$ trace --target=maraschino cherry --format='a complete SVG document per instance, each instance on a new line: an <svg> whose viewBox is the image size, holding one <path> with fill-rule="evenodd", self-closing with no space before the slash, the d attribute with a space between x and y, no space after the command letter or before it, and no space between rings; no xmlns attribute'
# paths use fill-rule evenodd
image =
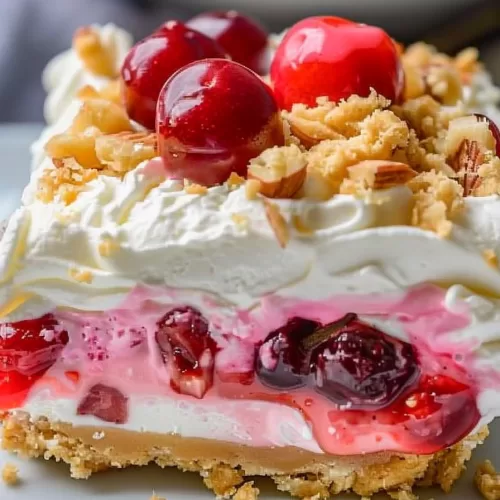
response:
<svg viewBox="0 0 500 500"><path fill-rule="evenodd" d="M299 22L289 30L277 51L271 67L271 77L274 87L275 94L280 106L285 109L290 109L294 103L302 103L313 107L318 97L326 97L335 102L353 95L368 96L372 88L380 94L393 101L397 101L401 98L404 87L404 74L399 55L394 42L386 32L379 28L355 23L341 18L329 16L325 17L312 17Z"/></svg>
<svg viewBox="0 0 500 500"><path fill-rule="evenodd" d="M224 11L206 12L199 15L190 20L186 25L208 36L213 39L230 55L233 60L242 64L258 73L263 73L264 69L264 60L268 42L268 34L264 28L257 22L251 18L235 11Z"/></svg>
<svg viewBox="0 0 500 500"><path fill-rule="evenodd" d="M225 182L233 172L246 177L248 162L267 148L284 144L283 127L278 107L271 90L254 72L235 62L222 59L207 59L189 65L178 72L167 82L160 95L157 114L157 127L160 153L171 178L187 179L200 185L211 186Z"/></svg>
<svg viewBox="0 0 500 500"><path fill-rule="evenodd" d="M128 54L122 67L123 92L125 105L130 118L149 129L154 129L155 125L156 108L159 94L164 84L172 74L184 66L194 61L206 58L225 58L227 53L212 39L186 26L178 21L170 21L152 35L135 45Z"/></svg>

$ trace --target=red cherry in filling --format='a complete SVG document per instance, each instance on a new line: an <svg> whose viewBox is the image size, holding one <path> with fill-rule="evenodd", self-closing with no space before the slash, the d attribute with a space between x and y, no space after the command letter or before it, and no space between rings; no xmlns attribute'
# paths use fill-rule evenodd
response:
<svg viewBox="0 0 500 500"><path fill-rule="evenodd" d="M55 363L64 347L68 342L68 334L59 325L53 315L49 314L40 318L11 323L0 324L0 408L11 408L21 404L30 387Z"/></svg>
<svg viewBox="0 0 500 500"><path fill-rule="evenodd" d="M263 65L268 43L268 34L264 28L256 21L242 14L235 11L216 11L214 12L205 12L191 19L187 24L191 28L196 30L208 36L216 41L231 57L235 61L240 63L258 73L262 73L264 69Z"/></svg>
<svg viewBox="0 0 500 500"><path fill-rule="evenodd" d="M185 179L207 186L217 185L227 180L232 172L246 177L248 161L270 147L284 144L283 127L278 108L271 90L256 74L236 62L220 59L213 59L192 63L178 72L166 83L159 98L157 120L157 130L159 137L159 147L166 169L172 178Z"/></svg>
<svg viewBox="0 0 500 500"><path fill-rule="evenodd" d="M167 23L159 30L134 46L128 54L122 66L123 94L125 105L130 118L149 129L155 129L155 120L158 97L163 86L170 76L184 66L194 61L206 58L221 58L226 57L224 50L213 40L178 21L172 21Z"/></svg>
<svg viewBox="0 0 500 500"><path fill-rule="evenodd" d="M278 389L293 389L307 384L339 406L351 408L379 409L390 405L406 390L414 384L419 372L415 354L411 345L387 336L380 331L356 319L356 314L348 314L344 318L325 326L300 318L293 318L282 328L271 333L260 349L257 364L257 374L265 385Z"/></svg>
<svg viewBox="0 0 500 500"><path fill-rule="evenodd" d="M388 34L380 28L356 23L337 17L327 16L308 18L296 24L289 30L277 51L271 67L271 76L276 97L280 106L285 109L290 109L294 103L301 103L314 107L317 98L325 96L335 102L355 94L366 97L372 89L394 102L401 98L404 88L404 74L399 55L394 42Z"/></svg>
<svg viewBox="0 0 500 500"><path fill-rule="evenodd" d="M210 335L208 323L200 312L190 307L175 309L166 314L158 323L158 330L156 334L156 339L160 352L169 372L171 388L180 393L193 396L201 399L213 385L214 363L217 349L216 344Z"/></svg>
<svg viewBox="0 0 500 500"><path fill-rule="evenodd" d="M486 116L482 114L475 114L476 118L480 121L484 121L488 123L489 127L489 129L495 140L496 144L496 154L499 158L500 156L500 130L496 124L491 119Z"/></svg>
<svg viewBox="0 0 500 500"><path fill-rule="evenodd" d="M77 415L92 415L104 421L117 424L123 424L127 422L128 418L128 399L118 389L101 384L95 384L89 391L77 407Z"/></svg>

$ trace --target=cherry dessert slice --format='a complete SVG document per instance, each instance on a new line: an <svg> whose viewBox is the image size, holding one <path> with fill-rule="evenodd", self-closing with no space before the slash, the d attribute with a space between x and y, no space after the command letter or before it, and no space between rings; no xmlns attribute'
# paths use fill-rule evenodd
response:
<svg viewBox="0 0 500 500"><path fill-rule="evenodd" d="M172 178L187 179L200 185L211 186L225 182L233 171L246 178L248 162L267 148L284 144L283 126L277 105L271 90L260 78L247 68L235 62L222 59L212 59L192 63L178 72L166 83L159 98L157 118L157 130L159 138L159 149L167 171Z"/></svg>
<svg viewBox="0 0 500 500"><path fill-rule="evenodd" d="M163 86L170 76L184 66L194 61L206 58L222 58L227 56L224 50L212 39L186 26L178 21L172 21L166 24L152 35L141 41L130 50L122 66L123 95L126 108L130 118L149 129L154 130L158 97Z"/></svg>
<svg viewBox="0 0 500 500"><path fill-rule="evenodd" d="M285 109L290 109L294 103L301 103L315 107L317 98L326 97L335 102L356 95L367 97L372 89L394 102L400 100L404 89L404 73L396 45L389 35L380 28L352 22L338 17L327 16L308 18L294 25L287 33L277 51L271 67L271 76L276 97L280 106Z"/></svg>
<svg viewBox="0 0 500 500"><path fill-rule="evenodd" d="M262 26L257 22L249 17L235 11L217 11L213 12L205 12L191 19L186 25L208 36L216 41L231 57L234 61L238 62L260 74L264 71L263 63L268 43L268 34Z"/></svg>

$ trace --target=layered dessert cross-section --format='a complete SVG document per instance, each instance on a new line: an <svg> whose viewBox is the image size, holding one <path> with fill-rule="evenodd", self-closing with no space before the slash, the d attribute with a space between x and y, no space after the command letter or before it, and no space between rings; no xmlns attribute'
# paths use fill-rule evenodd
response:
<svg viewBox="0 0 500 500"><path fill-rule="evenodd" d="M283 35L270 37L257 23L235 12L204 13L186 24L171 20L134 46L126 33L112 25L82 28L75 36L72 49L52 60L45 73L47 129L33 146L33 171L20 208L8 219L0 245L0 406L3 423L3 446L10 451L66 461L77 479L105 469L152 463L200 472L218 496L252 499L259 493L246 476L272 476L279 489L303 498L325 498L348 490L367 497L379 491L410 491L413 486L438 484L448 492L475 448L487 435L487 426L500 412L499 328L500 324L500 171L499 94L471 48L451 58L422 43L403 48L380 29L333 17L314 17L300 22Z"/></svg>

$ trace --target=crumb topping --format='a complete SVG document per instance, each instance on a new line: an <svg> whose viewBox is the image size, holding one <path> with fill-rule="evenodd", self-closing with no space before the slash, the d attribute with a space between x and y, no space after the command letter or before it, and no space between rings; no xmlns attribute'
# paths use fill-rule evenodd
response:
<svg viewBox="0 0 500 500"><path fill-rule="evenodd" d="M268 149L249 163L247 180L234 172L225 183L229 190L243 187L248 200L262 198L306 198L322 202L340 193L369 198L371 191L406 185L413 192L414 204L411 224L445 237L450 234L454 218L464 206L463 197L500 194L500 160L496 155L496 144L487 122L467 114L461 103L464 87L481 68L476 49L466 49L453 58L422 42L405 48L399 46L407 84L402 102L393 103L373 91L366 98L355 95L336 103L320 97L313 108L299 103L282 113L287 146ZM74 37L74 49L89 71L110 79L109 84L98 90L88 85L77 93L82 105L70 128L47 142L46 151L52 162L39 179L38 198L46 203L58 200L68 205L75 201L88 183L102 175L120 178L143 162L158 156L158 141L155 133L136 132L124 109L120 94L120 84L107 52L93 28L82 28ZM288 239L286 228L271 205L266 205L266 211L283 247ZM200 195L207 193L207 187L185 182L185 193ZM297 217L291 223L300 234L311 234ZM109 249L103 245L99 252L105 257Z"/></svg>
<svg viewBox="0 0 500 500"><path fill-rule="evenodd" d="M475 483L479 491L486 500L500 500L500 477L492 463L488 460L485 461L477 467L475 478Z"/></svg>
<svg viewBox="0 0 500 500"><path fill-rule="evenodd" d="M17 466L11 463L6 463L2 470L2 478L3 482L9 486L16 486L19 482L19 470Z"/></svg>

